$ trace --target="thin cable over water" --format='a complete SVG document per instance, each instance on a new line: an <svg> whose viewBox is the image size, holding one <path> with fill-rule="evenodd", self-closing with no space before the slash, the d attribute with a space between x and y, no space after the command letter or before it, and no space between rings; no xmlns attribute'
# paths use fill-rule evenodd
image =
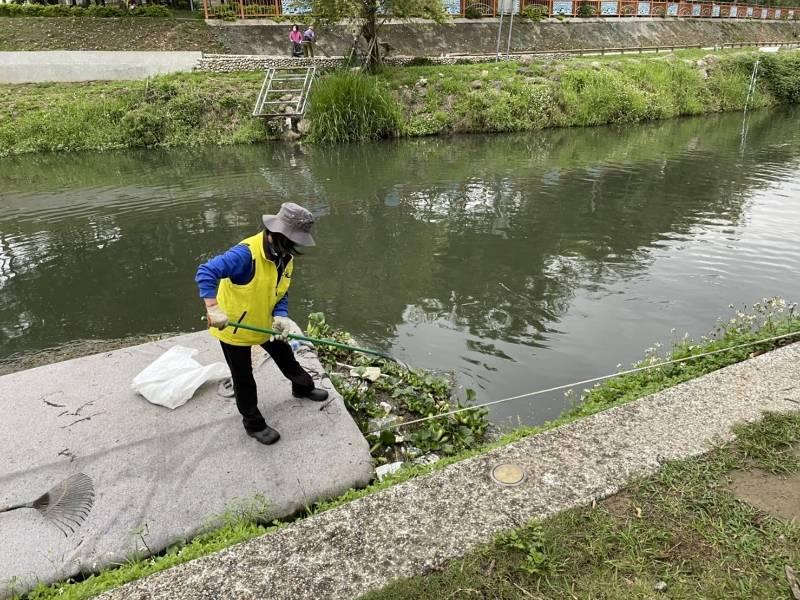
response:
<svg viewBox="0 0 800 600"><path fill-rule="evenodd" d="M486 407L512 401L562 390L597 382L606 379L685 362L699 358L715 355L738 349L798 336L800 335L800 329L793 332L759 340L740 344L679 359L674 359L650 365L630 369L544 389L471 406L466 406L443 413L403 422L397 422L376 430L370 431L365 435L376 434L386 430L396 429L401 427L424 422L435 419L450 416L462 412Z"/></svg>

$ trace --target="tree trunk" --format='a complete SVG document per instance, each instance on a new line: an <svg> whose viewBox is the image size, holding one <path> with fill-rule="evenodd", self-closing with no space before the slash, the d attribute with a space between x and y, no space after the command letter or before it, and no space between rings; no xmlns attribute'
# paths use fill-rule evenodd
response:
<svg viewBox="0 0 800 600"><path fill-rule="evenodd" d="M367 50L365 58L364 67L367 72L373 73L381 69L381 55L378 40L377 7L370 9L367 13L365 21L362 30L362 34L367 44Z"/></svg>

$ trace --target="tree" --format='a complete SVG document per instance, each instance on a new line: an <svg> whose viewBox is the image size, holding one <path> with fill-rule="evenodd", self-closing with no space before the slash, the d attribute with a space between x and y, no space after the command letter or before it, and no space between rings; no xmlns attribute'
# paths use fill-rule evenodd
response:
<svg viewBox="0 0 800 600"><path fill-rule="evenodd" d="M320 24L324 25L343 21L347 21L353 25L354 45L363 37L367 48L364 59L364 66L367 71L373 72L380 68L382 62L379 41L379 34L382 26L390 19L408 20L417 17L428 18L437 23L443 23L447 17L441 0L301 0L310 10Z"/></svg>

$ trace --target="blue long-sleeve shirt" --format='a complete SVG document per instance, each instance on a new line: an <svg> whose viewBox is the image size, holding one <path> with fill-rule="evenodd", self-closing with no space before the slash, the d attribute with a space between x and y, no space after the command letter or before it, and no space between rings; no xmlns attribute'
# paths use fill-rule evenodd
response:
<svg viewBox="0 0 800 600"><path fill-rule="evenodd" d="M249 247L243 244L239 244L226 252L211 259L198 267L195 279L201 298L216 298L218 286L221 279L228 278L236 285L245 285L254 277L254 269L252 255ZM273 317L281 316L288 317L288 291L276 305L273 311Z"/></svg>

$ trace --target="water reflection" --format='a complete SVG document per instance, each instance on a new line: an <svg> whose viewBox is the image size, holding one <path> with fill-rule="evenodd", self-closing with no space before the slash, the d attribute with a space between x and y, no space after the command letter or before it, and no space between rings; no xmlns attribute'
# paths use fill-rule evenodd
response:
<svg viewBox="0 0 800 600"><path fill-rule="evenodd" d="M633 357L672 326L704 330L729 302L750 302L763 295L799 296L800 286L789 274L798 271L796 218L800 140L796 111L753 114L745 151L740 153L740 116L685 120L628 129L560 130L520 136L441 138L330 149L283 145L238 148L3 158L0 188L0 357L84 338L102 338L200 328L201 311L192 280L197 263L254 231L260 214L291 198L318 214L318 247L302 257L292 296L292 315L302 321L310 311L321 310L368 342L406 353L413 363L460 371L464 382L484 389L483 398L512 394L595 374ZM561 399L544 399L546 412L560 408ZM522 414L518 407L500 414Z"/></svg>

